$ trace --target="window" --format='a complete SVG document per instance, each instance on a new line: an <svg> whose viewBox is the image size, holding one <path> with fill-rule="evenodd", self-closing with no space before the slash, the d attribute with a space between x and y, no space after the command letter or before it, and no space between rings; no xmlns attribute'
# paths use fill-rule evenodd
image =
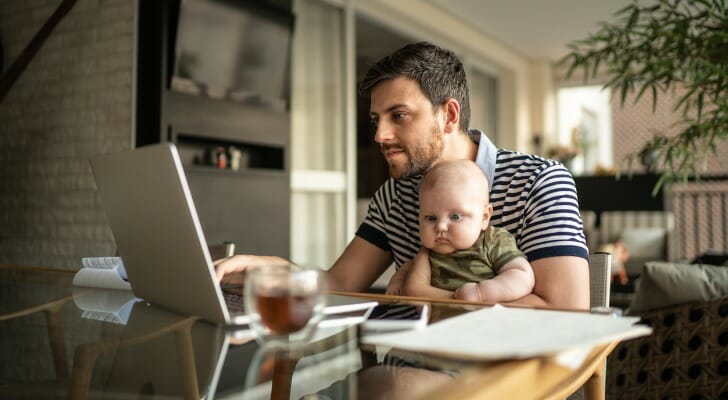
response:
<svg viewBox="0 0 728 400"><path fill-rule="evenodd" d="M558 131L556 143L551 143L546 155L563 162L576 175L591 174L599 167L611 168L613 164L612 149L612 134L610 92L599 86L584 86L580 87L562 88L557 91L558 123Z"/></svg>

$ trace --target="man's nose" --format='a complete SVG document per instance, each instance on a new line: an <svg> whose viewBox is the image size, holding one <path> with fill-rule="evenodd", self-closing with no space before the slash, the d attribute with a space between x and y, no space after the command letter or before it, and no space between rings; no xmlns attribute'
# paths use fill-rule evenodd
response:
<svg viewBox="0 0 728 400"><path fill-rule="evenodd" d="M380 144L389 142L393 140L394 136L393 130L391 126L382 121L380 121L375 128L375 133L374 138L375 142Z"/></svg>

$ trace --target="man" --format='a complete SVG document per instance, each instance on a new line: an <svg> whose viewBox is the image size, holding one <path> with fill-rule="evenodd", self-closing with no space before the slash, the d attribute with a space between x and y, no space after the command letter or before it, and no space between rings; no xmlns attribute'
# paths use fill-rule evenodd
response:
<svg viewBox="0 0 728 400"><path fill-rule="evenodd" d="M492 224L506 229L516 237L518 247L526 254L535 274L534 292L514 302L522 304L585 309L589 307L587 248L584 239L573 178L561 164L535 156L498 149L479 131L467 131L470 115L468 90L463 66L453 53L428 43L422 42L408 45L381 60L368 71L361 86L362 92L370 96L370 117L376 129L374 137L388 163L391 178L378 189L370 204L367 216L350 243L328 273L331 289L364 292L393 261L406 271L421 245L418 236L418 203L417 188L422 174L439 160L466 159L475 161L491 182ZM237 272L266 263L284 261L277 257L237 256L217 264L217 276L227 281L241 279Z"/></svg>

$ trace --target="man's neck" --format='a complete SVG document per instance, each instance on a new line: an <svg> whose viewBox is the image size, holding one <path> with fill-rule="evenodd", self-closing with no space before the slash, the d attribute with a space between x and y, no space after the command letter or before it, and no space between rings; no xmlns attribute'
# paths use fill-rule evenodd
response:
<svg viewBox="0 0 728 400"><path fill-rule="evenodd" d="M475 161L478 148L478 145L471 140L468 134L459 131L457 134L452 135L446 143L440 158L442 160L447 160L466 159Z"/></svg>

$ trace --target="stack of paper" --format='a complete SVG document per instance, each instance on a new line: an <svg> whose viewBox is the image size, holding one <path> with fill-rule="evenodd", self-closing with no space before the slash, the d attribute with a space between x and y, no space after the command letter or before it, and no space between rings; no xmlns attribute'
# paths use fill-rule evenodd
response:
<svg viewBox="0 0 728 400"><path fill-rule="evenodd" d="M85 288L74 288L73 293L73 299L75 304L82 312L82 318L92 319L124 325L127 323L134 304L142 299L136 298L129 290L116 290Z"/></svg>
<svg viewBox="0 0 728 400"><path fill-rule="evenodd" d="M634 317L617 317L578 312L554 311L496 306L475 311L432 324L425 329L363 337L362 342L391 347L403 350L420 352L457 358L464 360L488 360L530 358L537 356L553 355L577 348L591 347L618 339L627 339L650 334L652 329L643 325L635 325L639 318Z"/></svg>
<svg viewBox="0 0 728 400"><path fill-rule="evenodd" d="M102 288L112 289L131 290L122 260L118 257L87 257L82 259L82 267L75 275L73 281L73 286L80 286Z"/></svg>

